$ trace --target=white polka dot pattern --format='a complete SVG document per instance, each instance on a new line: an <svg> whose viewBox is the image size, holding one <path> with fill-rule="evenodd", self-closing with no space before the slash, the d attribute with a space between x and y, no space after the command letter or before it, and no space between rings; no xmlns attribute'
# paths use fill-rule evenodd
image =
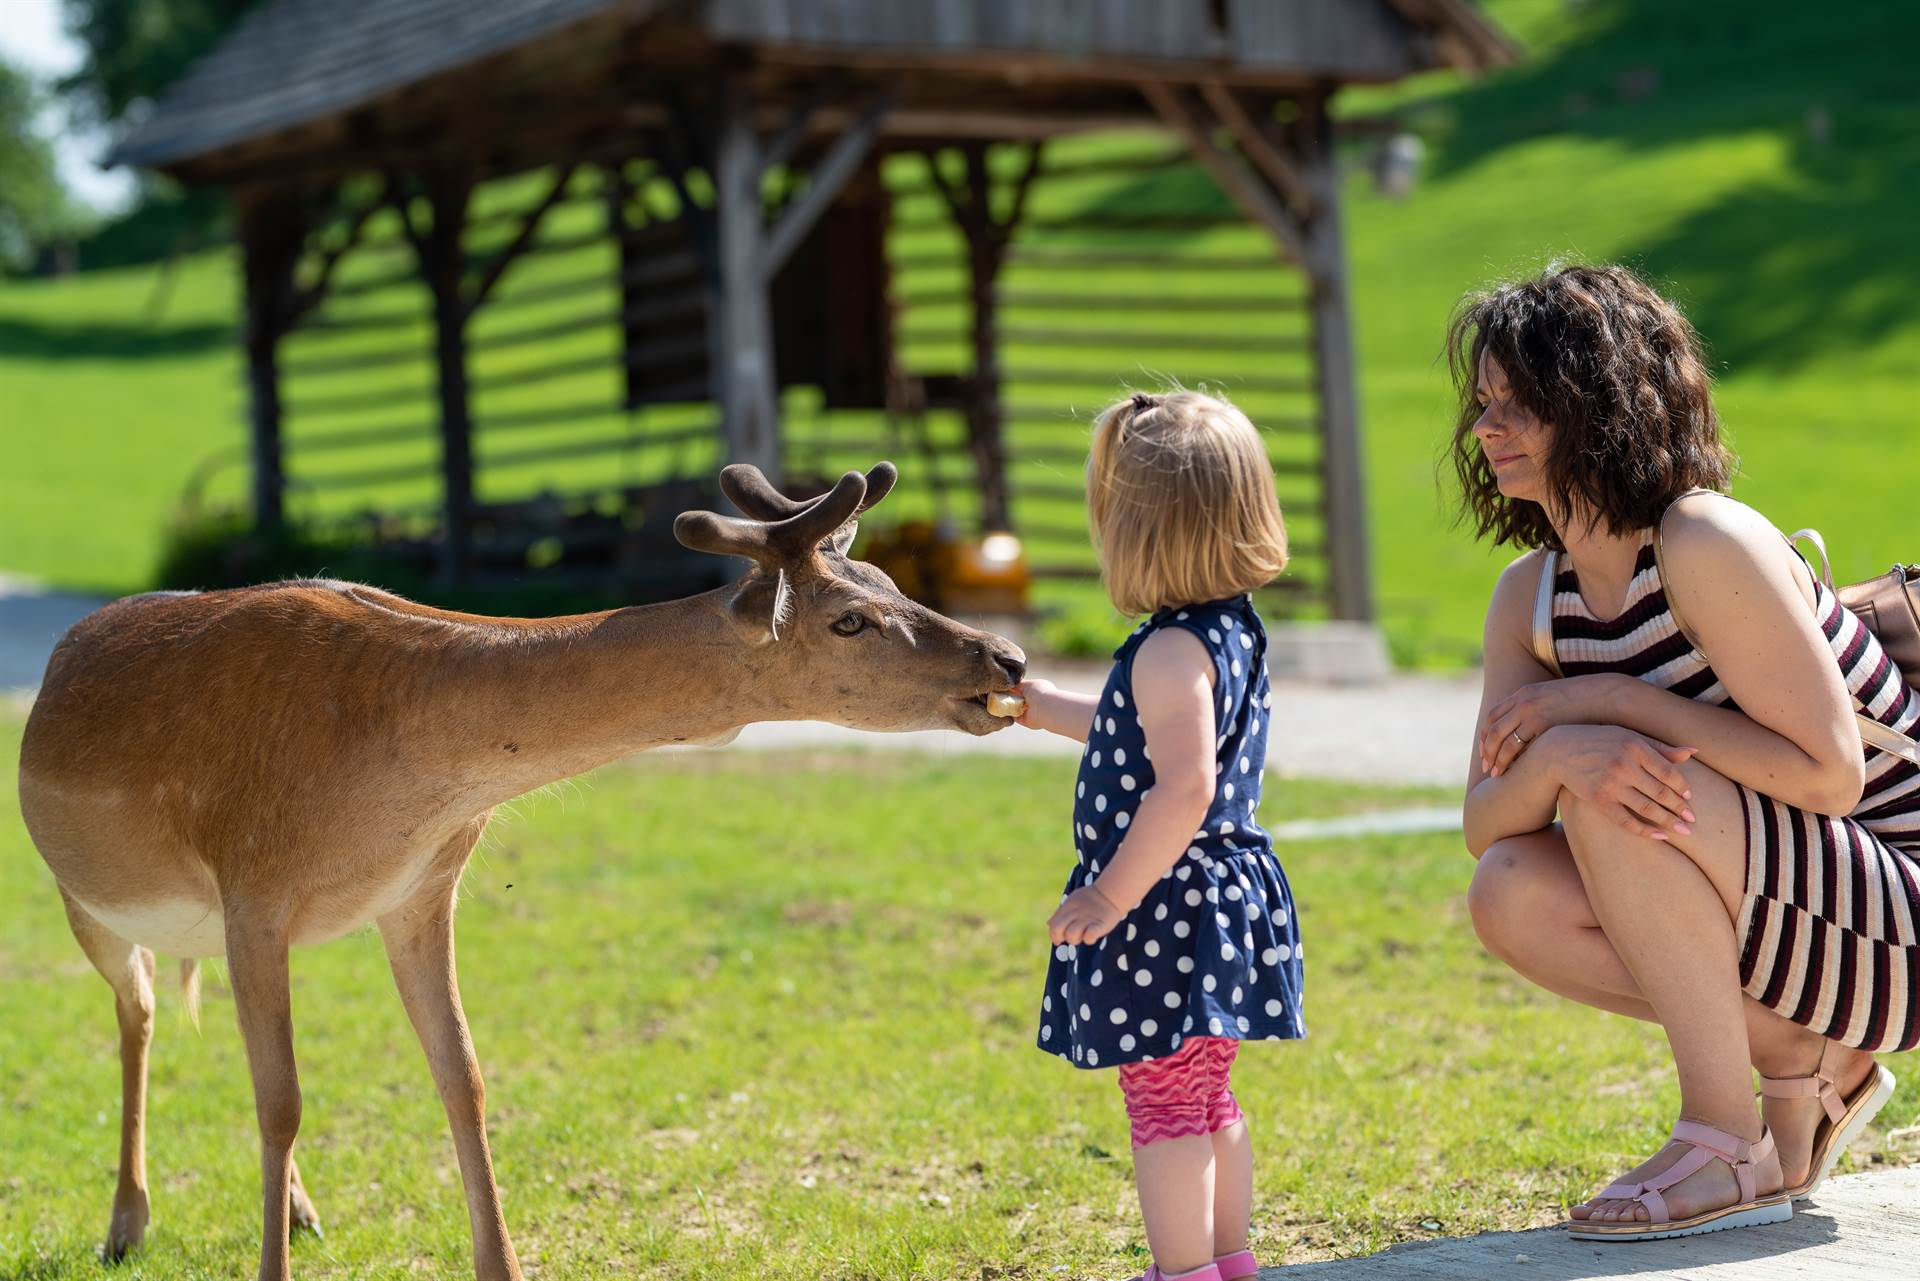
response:
<svg viewBox="0 0 1920 1281"><path fill-rule="evenodd" d="M1216 682L1215 797L1189 846L1120 927L1096 944L1053 949L1037 1044L1083 1067L1113 1066L1171 1054L1195 1032L1248 1039L1288 1039L1304 1035L1299 941L1289 886L1256 815L1264 776L1266 713L1272 700L1265 660L1266 634L1247 597L1155 615L1122 645L1098 707L1075 789L1074 820L1077 858L1065 891L1089 885L1121 849L1136 810L1154 785L1155 771L1131 696L1131 658L1146 638L1169 626L1198 637L1212 657ZM1115 982L1103 981L1108 967L1122 972Z"/></svg>

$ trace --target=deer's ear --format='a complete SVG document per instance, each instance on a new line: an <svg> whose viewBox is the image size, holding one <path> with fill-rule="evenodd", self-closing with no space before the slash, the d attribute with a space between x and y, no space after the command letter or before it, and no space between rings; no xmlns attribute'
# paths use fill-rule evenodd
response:
<svg viewBox="0 0 1920 1281"><path fill-rule="evenodd" d="M785 570L769 572L759 571L748 576L728 604L729 617L737 632L747 644L758 647L778 640L793 611L792 591Z"/></svg>
<svg viewBox="0 0 1920 1281"><path fill-rule="evenodd" d="M844 557L848 552L857 535L858 521L849 521L828 540L832 551Z"/></svg>

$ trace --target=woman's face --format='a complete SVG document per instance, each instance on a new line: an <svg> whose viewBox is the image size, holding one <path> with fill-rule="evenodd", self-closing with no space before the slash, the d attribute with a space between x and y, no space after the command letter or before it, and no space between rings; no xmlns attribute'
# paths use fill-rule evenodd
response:
<svg viewBox="0 0 1920 1281"><path fill-rule="evenodd" d="M1550 440L1546 425L1514 402L1507 376L1497 361L1487 354L1481 355L1476 384L1476 396L1483 409L1472 430L1493 471L1499 490L1504 497L1539 502L1544 497L1544 456Z"/></svg>

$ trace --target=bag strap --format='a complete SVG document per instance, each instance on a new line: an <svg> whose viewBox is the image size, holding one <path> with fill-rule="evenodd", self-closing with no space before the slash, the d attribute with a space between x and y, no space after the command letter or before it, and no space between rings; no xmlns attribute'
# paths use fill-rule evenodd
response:
<svg viewBox="0 0 1920 1281"><path fill-rule="evenodd" d="M1856 712L1856 722L1860 738L1867 745L1920 766L1920 742L1863 713ZM1654 548L1657 571L1670 615L1681 634L1704 657L1705 652L1696 633L1687 625L1675 598L1662 553L1664 519L1672 507L1671 503L1654 529ZM1803 539L1812 543L1820 555L1820 580L1832 591L1833 585L1829 556L1824 541L1816 529L1804 528L1790 536L1782 535L1798 556L1797 543ZM1683 498L1695 493L1718 491L1695 489L1679 496Z"/></svg>
<svg viewBox="0 0 1920 1281"><path fill-rule="evenodd" d="M1560 553L1555 549L1542 547L1541 568L1532 618L1532 648L1535 658L1555 678L1561 677L1562 673L1555 650L1552 633L1553 605Z"/></svg>

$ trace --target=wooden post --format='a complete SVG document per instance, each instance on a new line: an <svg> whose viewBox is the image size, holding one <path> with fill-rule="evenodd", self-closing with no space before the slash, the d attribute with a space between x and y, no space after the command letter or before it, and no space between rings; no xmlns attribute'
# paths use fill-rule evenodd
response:
<svg viewBox="0 0 1920 1281"><path fill-rule="evenodd" d="M981 499L981 522L986 530L1012 529L1003 432L1004 413L1000 367L997 280L1042 159L1040 144L1031 144L1025 168L1015 182L1006 215L997 217L992 206L993 187L985 142L974 141L962 147L966 165L965 186L955 187L941 173L936 152L924 156L931 180L940 189L967 244L973 373L967 387L967 437Z"/></svg>
<svg viewBox="0 0 1920 1281"><path fill-rule="evenodd" d="M753 126L753 96L744 79L728 84L719 101L712 170L716 252L716 317L710 361L716 402L721 406L729 460L753 464L778 483L780 467L780 445L768 279L764 269L765 239L761 185L761 147Z"/></svg>
<svg viewBox="0 0 1920 1281"><path fill-rule="evenodd" d="M422 269L433 298L436 334L436 361L441 412L442 469L446 534L441 573L451 582L463 581L470 567L474 503L471 428L466 361L466 326L469 314L462 243L472 183L463 177L440 174L429 179L428 194L433 224L420 243Z"/></svg>
<svg viewBox="0 0 1920 1281"><path fill-rule="evenodd" d="M1319 392L1328 552L1333 614L1338 619L1369 621L1374 617L1360 426L1357 402L1332 122L1324 96L1304 100L1298 132L1305 161L1301 171L1311 198L1311 214L1305 223L1305 264L1311 289L1313 336Z"/></svg>
<svg viewBox="0 0 1920 1281"><path fill-rule="evenodd" d="M638 277L642 256L638 237L628 220L627 212L635 191L622 162L608 166L606 177L608 229L617 244L622 337L621 348L625 365L625 408L634 410L643 402L645 377L639 363L633 359L640 345L639 310L646 300L646 290Z"/></svg>
<svg viewBox="0 0 1920 1281"><path fill-rule="evenodd" d="M281 431L283 413L279 390L278 347L293 311L295 266L305 237L300 202L291 192L236 194L239 236L243 254L245 336L250 404L253 518L256 531L271 532L284 524L284 473Z"/></svg>
<svg viewBox="0 0 1920 1281"><path fill-rule="evenodd" d="M991 233L991 176L986 163L986 144L974 141L965 147L967 179L976 216L966 220L969 272L970 320L973 372L967 391L967 433L979 486L983 528L988 531L1009 529L1011 518L1004 447L997 297L997 279L1005 256L1006 239Z"/></svg>

